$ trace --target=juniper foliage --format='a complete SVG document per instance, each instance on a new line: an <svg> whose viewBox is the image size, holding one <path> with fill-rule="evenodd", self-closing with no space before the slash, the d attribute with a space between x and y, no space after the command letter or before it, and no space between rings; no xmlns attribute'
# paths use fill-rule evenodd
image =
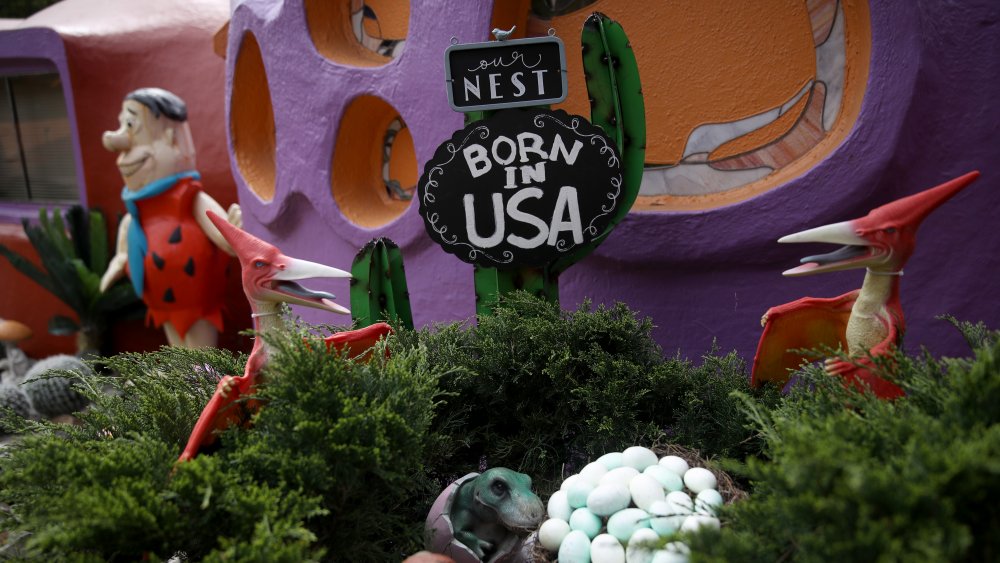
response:
<svg viewBox="0 0 1000 563"><path fill-rule="evenodd" d="M755 485L750 499L727 509L729 524L721 534L706 534L695 538L696 561L996 561L1000 556L1000 502L1000 334L979 325L961 324L960 328L974 348L973 358L935 360L926 353L916 358L898 354L882 365L894 365L895 378L908 394L897 401L884 401L848 388L815 367L800 373L805 382L777 407L767 407L745 398L746 409L766 443L763 457L749 460L742 471Z"/></svg>
<svg viewBox="0 0 1000 563"><path fill-rule="evenodd" d="M775 404L779 395L773 390L751 391L744 362L733 353L722 357L711 351L698 366L679 357L666 360L651 335L653 324L649 319L638 319L625 304L593 308L588 302L571 312L522 291L506 295L493 315L480 318L476 327L453 324L413 333L404 331L396 342L399 350L418 345L426 346L430 362L443 374L441 384L445 393L437 428L454 440L450 458L437 466L437 473L451 479L479 466L506 466L530 474L543 491L596 456L637 444L650 444L665 435L672 441L697 448L707 455L745 456L760 446L746 426L749 420L729 392L736 390L751 394L766 404Z"/></svg>
<svg viewBox="0 0 1000 563"><path fill-rule="evenodd" d="M221 374L241 373L246 359L222 351L167 348L153 354L124 354L108 361L121 375L88 380L82 389L95 404L79 416L83 423L76 427L21 420L21 430L32 432L0 456L0 501L11 507L2 524L5 530L30 532L21 554L50 560L162 560L182 551L190 560L229 561L309 561L326 557L348 561L385 561L419 549L423 514L431 487L422 477L422 463L433 442L428 433L437 386L421 348L364 363L326 353L323 343L297 329L273 342L274 350L261 395L267 402L248 429L234 429L223 434L219 451L175 466L178 455Z"/></svg>

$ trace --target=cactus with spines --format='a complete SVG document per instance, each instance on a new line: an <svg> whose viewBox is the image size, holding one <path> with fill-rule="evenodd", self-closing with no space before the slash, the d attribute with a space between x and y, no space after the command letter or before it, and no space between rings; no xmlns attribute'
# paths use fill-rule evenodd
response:
<svg viewBox="0 0 1000 563"><path fill-rule="evenodd" d="M354 259L351 270L352 277L350 291L350 297L352 318L359 327L366 327L378 322L386 321L404 327L413 329L413 322L402 255L398 246L392 240L383 237L372 240L361 249Z"/></svg>
<svg viewBox="0 0 1000 563"><path fill-rule="evenodd" d="M581 35L583 63L587 88L591 106L591 122L600 128L616 145L622 158L623 168L622 192L607 228L590 242L581 245L571 253L543 267L506 269L483 267L476 267L474 276L477 314L490 314L501 294L518 289L523 289L553 301L558 301L558 278L561 273L596 249L627 214L639 193L645 158L646 133L645 112L638 67L633 50L621 25L603 14L595 11L585 22ZM489 117L492 112L468 112L466 116L466 124Z"/></svg>

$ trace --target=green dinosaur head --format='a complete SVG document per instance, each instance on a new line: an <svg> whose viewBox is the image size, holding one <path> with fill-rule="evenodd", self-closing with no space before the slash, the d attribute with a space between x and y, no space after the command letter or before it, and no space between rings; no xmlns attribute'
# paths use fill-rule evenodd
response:
<svg viewBox="0 0 1000 563"><path fill-rule="evenodd" d="M505 468L494 468L486 471L476 478L474 485L474 494L475 502L494 511L504 527L513 530L532 530L544 520L545 510L541 499L531 490L532 480L528 475Z"/></svg>

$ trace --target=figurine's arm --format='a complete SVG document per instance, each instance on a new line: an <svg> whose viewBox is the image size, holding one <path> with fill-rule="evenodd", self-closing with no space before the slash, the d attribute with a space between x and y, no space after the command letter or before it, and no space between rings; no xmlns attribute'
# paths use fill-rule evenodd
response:
<svg viewBox="0 0 1000 563"><path fill-rule="evenodd" d="M222 217L226 217L228 222L238 228L242 228L242 215L240 206L235 203L230 206L228 210L224 210L222 206L204 191L199 191L194 202L194 215L197 222L205 234L214 244L227 253L232 256L236 255L226 240L209 219L206 213L210 210Z"/></svg>
<svg viewBox="0 0 1000 563"><path fill-rule="evenodd" d="M126 214L120 222L117 238L116 249L116 253L110 261L107 269L101 279L99 289L102 292L106 291L112 284L124 275L128 259L127 253L128 249L127 235L132 219L131 215Z"/></svg>

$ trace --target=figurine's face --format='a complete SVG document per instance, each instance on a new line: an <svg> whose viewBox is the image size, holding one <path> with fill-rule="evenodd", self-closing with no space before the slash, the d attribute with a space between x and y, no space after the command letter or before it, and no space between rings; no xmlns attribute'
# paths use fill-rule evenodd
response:
<svg viewBox="0 0 1000 563"><path fill-rule="evenodd" d="M187 124L173 121L162 115L158 118L144 105L134 100L125 100L119 118L120 128L116 131L103 133L103 143L106 149L119 153L117 164L127 187L133 192L153 181L193 168L193 152L184 144L188 135Z"/></svg>

